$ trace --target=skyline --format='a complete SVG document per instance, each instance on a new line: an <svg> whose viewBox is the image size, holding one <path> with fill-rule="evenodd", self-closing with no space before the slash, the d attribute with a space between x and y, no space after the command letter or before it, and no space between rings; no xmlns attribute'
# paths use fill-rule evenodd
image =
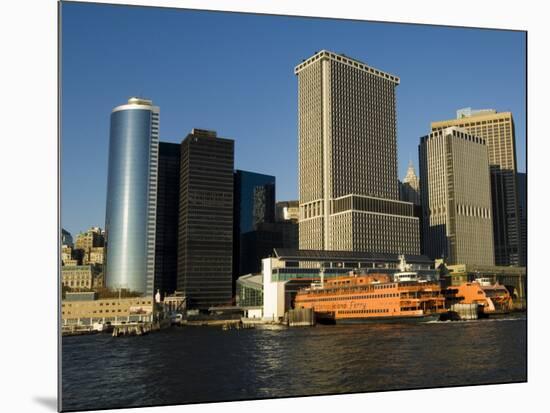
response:
<svg viewBox="0 0 550 413"><path fill-rule="evenodd" d="M74 235L92 225L104 227L109 119L112 108L125 102L129 96L142 94L160 108L160 141L179 143L193 127L216 130L218 134L235 140L235 168L276 176L276 200L297 199L297 81L293 72L295 66L318 50L326 49L345 54L401 78L401 85L397 87L397 122L399 179L404 177L410 158L418 174L418 142L429 130L430 122L455 118L456 109L469 106L478 109L493 107L500 112L511 111L515 118L518 171L525 172L525 32L447 28L428 26L214 12L63 3L63 47L61 172L62 226ZM468 50L468 59L455 55L442 56L439 52L450 45L459 51ZM383 41L361 42L370 36L385 36ZM129 71L126 61L140 61ZM146 24L154 30L138 30ZM472 61L481 62L479 68L473 67ZM163 32L155 31L161 24ZM186 43L188 34L193 39Z"/></svg>

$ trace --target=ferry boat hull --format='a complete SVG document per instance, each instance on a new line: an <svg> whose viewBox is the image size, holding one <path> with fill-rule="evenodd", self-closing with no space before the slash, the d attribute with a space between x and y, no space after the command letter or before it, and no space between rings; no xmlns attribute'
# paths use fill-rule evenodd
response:
<svg viewBox="0 0 550 413"><path fill-rule="evenodd" d="M425 314L427 315L413 316L395 316L379 317L357 318L346 318L336 319L335 322L337 324L360 324L383 323L408 323L421 323L426 322L439 321L440 314Z"/></svg>

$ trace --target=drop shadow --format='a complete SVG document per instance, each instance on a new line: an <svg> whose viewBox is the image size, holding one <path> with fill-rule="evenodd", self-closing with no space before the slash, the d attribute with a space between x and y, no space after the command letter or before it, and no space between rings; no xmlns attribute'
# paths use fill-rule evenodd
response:
<svg viewBox="0 0 550 413"><path fill-rule="evenodd" d="M34 396L33 400L37 403L42 405L52 411L58 411L58 407L57 398L53 397Z"/></svg>

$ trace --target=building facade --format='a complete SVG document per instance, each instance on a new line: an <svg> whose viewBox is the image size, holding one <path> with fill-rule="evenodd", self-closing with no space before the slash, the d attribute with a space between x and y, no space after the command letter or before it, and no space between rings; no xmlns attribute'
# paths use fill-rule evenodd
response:
<svg viewBox="0 0 550 413"><path fill-rule="evenodd" d="M291 201L280 201L276 203L276 221L282 222L283 221L292 221L298 224L299 216L299 204L297 200L293 200Z"/></svg>
<svg viewBox="0 0 550 413"><path fill-rule="evenodd" d="M158 159L159 107L153 106L152 101L139 98L130 98L126 104L114 108L111 115L106 220L106 283L108 288L122 288L153 296L155 264L155 236Z"/></svg>
<svg viewBox="0 0 550 413"><path fill-rule="evenodd" d="M397 77L370 67L354 59L323 50L296 66L295 73L298 79L299 151L299 243L301 249L387 252L419 254L419 221L413 212L413 205L399 200L397 160L395 89L399 82Z"/></svg>
<svg viewBox="0 0 550 413"><path fill-rule="evenodd" d="M103 247L94 247L90 248L86 251L84 253L83 263L84 265L95 264L103 266L104 262L104 252L105 248Z"/></svg>
<svg viewBox="0 0 550 413"><path fill-rule="evenodd" d="M110 322L115 323L120 322L151 321L151 316L153 309L153 302L152 297L123 298L95 299L79 299L77 295L62 301L62 320L63 324L90 324L94 322Z"/></svg>
<svg viewBox="0 0 550 413"><path fill-rule="evenodd" d="M518 265L523 261L520 242L520 228L516 173L515 132L513 118L510 112L499 113L492 109L476 110L467 108L457 111L457 119L435 122L431 124L432 131L437 131L448 127L455 126L465 129L469 134L484 139L487 144L491 176L492 214L495 257L495 265Z"/></svg>
<svg viewBox="0 0 550 413"><path fill-rule="evenodd" d="M92 227L84 232L79 233L76 238L75 249L79 249L84 251L88 251L92 248L99 247L103 247L105 239L104 236L104 232L101 228L97 227Z"/></svg>
<svg viewBox="0 0 550 413"><path fill-rule="evenodd" d="M517 176L518 200L518 205L520 220L520 246L522 250L520 265L523 267L527 265L527 173L518 173Z"/></svg>
<svg viewBox="0 0 550 413"><path fill-rule="evenodd" d="M178 248L178 267L177 289L185 294L189 308L204 308L231 303L233 292L233 269L232 265L233 245L233 185L234 141L217 137L216 132L198 129L194 129L181 143Z"/></svg>
<svg viewBox="0 0 550 413"><path fill-rule="evenodd" d="M410 160L408 167L407 172L405 177L400 185L400 199L403 201L410 202L416 205L420 205L420 181L418 177L415 172L413 163Z"/></svg>
<svg viewBox="0 0 550 413"><path fill-rule="evenodd" d="M65 265L61 267L62 283L63 286L76 290L89 290L93 288L98 288L103 287L103 282L102 269L100 265Z"/></svg>
<svg viewBox="0 0 550 413"><path fill-rule="evenodd" d="M234 175L234 233L233 246L234 250L233 261L234 282L241 275L258 272L261 268L261 259L271 252L274 247L280 247L280 240L275 239L278 235L258 229L262 224L275 222L275 177L247 171L237 170Z"/></svg>
<svg viewBox="0 0 550 413"><path fill-rule="evenodd" d="M67 245L68 244L63 244L61 250L61 265L77 265L75 264L76 260L73 257L73 248Z"/></svg>
<svg viewBox="0 0 550 413"><path fill-rule="evenodd" d="M420 170L420 182L423 217L423 238L426 255L433 259L445 257L450 264L463 264L494 265L494 252L492 232L492 215L489 168L487 144L484 139L467 134L464 130L454 127L433 132L429 135L421 138L419 148Z"/></svg>
<svg viewBox="0 0 550 413"><path fill-rule="evenodd" d="M261 274L247 274L249 275L244 275L238 278L237 283L237 292L236 299L238 307L259 307L263 306L263 278Z"/></svg>
<svg viewBox="0 0 550 413"><path fill-rule="evenodd" d="M173 294L177 286L178 223L179 217L179 192L180 170L180 155L181 149L180 144L159 142L158 182L157 189L157 204L155 250L155 265L154 288L155 293L159 291L162 297L168 294Z"/></svg>

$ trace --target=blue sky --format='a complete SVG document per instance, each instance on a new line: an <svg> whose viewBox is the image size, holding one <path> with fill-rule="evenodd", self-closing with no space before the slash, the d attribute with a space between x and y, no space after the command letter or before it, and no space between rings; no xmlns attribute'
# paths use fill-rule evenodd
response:
<svg viewBox="0 0 550 413"><path fill-rule="evenodd" d="M92 225L104 227L108 156L109 116L113 107L126 102L128 97L138 95L152 99L160 108L160 137L162 141L180 142L193 127L216 130L219 136L235 139L235 168L277 176L277 200L297 199L297 82L292 68L317 50L326 49L345 54L400 77L397 98L399 178L404 176L410 158L418 169L418 137L428 134L431 121L455 118L456 110L463 107L488 108L512 112L515 120L518 170L525 171L526 118L525 107L525 34L518 32L304 18L73 3L62 3L62 126L61 155L61 225L74 235Z"/></svg>

